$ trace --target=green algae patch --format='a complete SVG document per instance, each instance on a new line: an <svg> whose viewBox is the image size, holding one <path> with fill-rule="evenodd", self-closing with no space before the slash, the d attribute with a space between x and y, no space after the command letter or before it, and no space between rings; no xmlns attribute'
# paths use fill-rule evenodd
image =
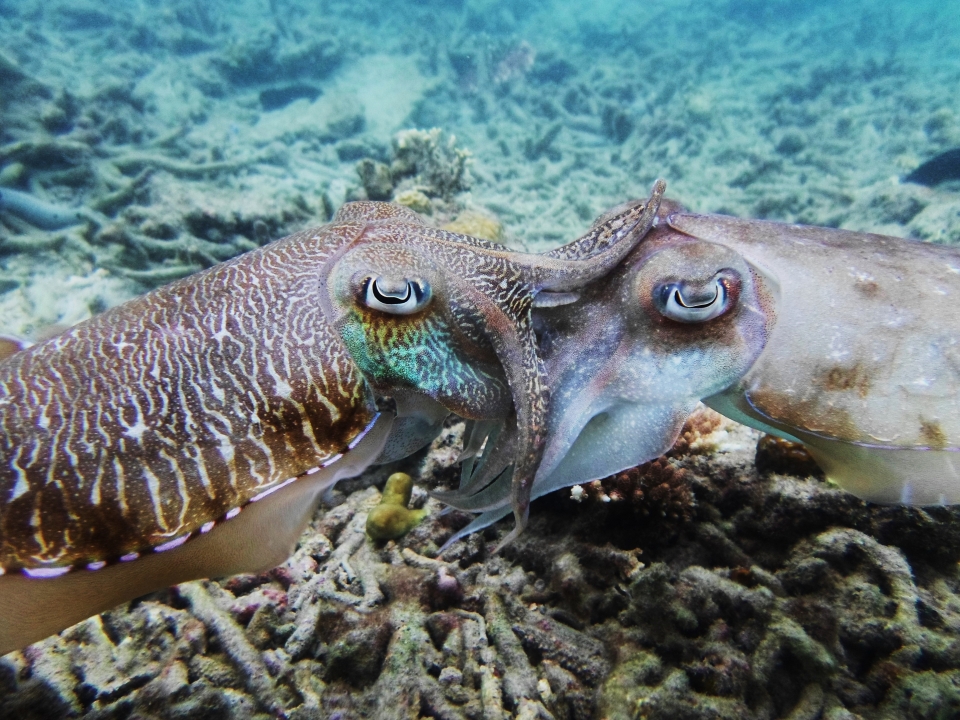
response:
<svg viewBox="0 0 960 720"><path fill-rule="evenodd" d="M388 479L383 492L380 503L369 512L366 523L366 534L374 540L385 540L396 539L403 536L419 524L428 513L426 509L414 510L408 508L413 486L412 477L405 473L394 473Z"/></svg>

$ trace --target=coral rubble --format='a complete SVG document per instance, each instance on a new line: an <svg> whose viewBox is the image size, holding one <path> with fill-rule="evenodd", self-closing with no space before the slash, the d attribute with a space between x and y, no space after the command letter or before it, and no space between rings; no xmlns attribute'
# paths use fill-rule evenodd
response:
<svg viewBox="0 0 960 720"><path fill-rule="evenodd" d="M202 712L205 717L402 718L587 720L591 718L946 718L960 710L960 608L955 599L960 542L957 511L869 506L811 476L754 468L755 434L703 414L692 419L670 456L598 483L577 501L561 492L535 502L529 530L496 557L489 553L507 528L496 525L453 546L441 561L432 557L445 538L465 520L427 500L425 520L399 540L376 543L366 536L367 515L382 499L374 486L383 471L355 482L337 505L320 511L291 559L269 573L187 584L131 603L0 660L0 717L179 718ZM444 431L420 462L420 476L439 478L455 458L461 430L455 424Z"/></svg>

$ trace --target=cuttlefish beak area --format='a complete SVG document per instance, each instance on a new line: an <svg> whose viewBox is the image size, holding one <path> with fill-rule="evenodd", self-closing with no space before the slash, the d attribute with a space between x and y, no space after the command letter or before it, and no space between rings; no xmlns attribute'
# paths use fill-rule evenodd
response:
<svg viewBox="0 0 960 720"><path fill-rule="evenodd" d="M361 372L378 392L388 395L396 388L419 391L467 419L505 419L512 410L516 415L517 436L513 480L513 502L517 525L507 542L526 525L532 481L542 453L548 399L532 324L531 309L538 294L544 290L565 292L578 289L609 272L651 228L665 185L659 181L646 205L631 208L576 241L590 255L585 259L512 252L505 247L421 225L371 222L359 233L355 245L332 261L321 279L328 312Z"/></svg>

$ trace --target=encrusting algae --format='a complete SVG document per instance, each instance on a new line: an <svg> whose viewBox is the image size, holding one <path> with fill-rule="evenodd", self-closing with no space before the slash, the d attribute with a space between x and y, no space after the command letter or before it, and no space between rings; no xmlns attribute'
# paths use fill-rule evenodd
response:
<svg viewBox="0 0 960 720"><path fill-rule="evenodd" d="M401 537L410 531L425 518L428 513L426 509L413 510L408 508L414 482L409 474L400 472L389 475L379 504L369 512L366 523L366 534L374 540L389 540Z"/></svg>
<svg viewBox="0 0 960 720"><path fill-rule="evenodd" d="M478 212L468 210L460 214L457 218L443 226L445 230L496 242L503 240L503 231L501 223L495 218Z"/></svg>

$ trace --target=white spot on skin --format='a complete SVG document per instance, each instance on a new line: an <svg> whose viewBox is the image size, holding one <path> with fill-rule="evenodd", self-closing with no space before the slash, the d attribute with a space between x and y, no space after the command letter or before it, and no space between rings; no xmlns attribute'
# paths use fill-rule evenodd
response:
<svg viewBox="0 0 960 720"><path fill-rule="evenodd" d="M140 553L136 552L132 552L127 554L120 557L120 562L130 562L135 560L140 557Z"/></svg>
<svg viewBox="0 0 960 720"><path fill-rule="evenodd" d="M150 497L152 501L154 513L158 523L161 528L168 529L163 514L161 493L160 482L156 475L144 465L143 471Z"/></svg>
<svg viewBox="0 0 960 720"><path fill-rule="evenodd" d="M158 545L153 548L155 552L162 552L173 549L182 545L189 539L190 535L185 535L162 544Z"/></svg>
<svg viewBox="0 0 960 720"><path fill-rule="evenodd" d="M343 457L343 453L338 453L322 463L320 467L325 468L331 465Z"/></svg>
<svg viewBox="0 0 960 720"><path fill-rule="evenodd" d="M134 425L128 427L123 433L134 440L139 441L143 435L150 428L142 420L138 420Z"/></svg>
<svg viewBox="0 0 960 720"><path fill-rule="evenodd" d="M17 473L17 480L7 502L12 502L27 492L29 488L29 486L25 478L25 473L13 464L13 468Z"/></svg>
<svg viewBox="0 0 960 720"><path fill-rule="evenodd" d="M294 482L298 478L294 477L266 490L251 498L250 502L255 502L269 495Z"/></svg>
<svg viewBox="0 0 960 720"><path fill-rule="evenodd" d="M237 516L240 512L242 508L234 508L226 513L225 518L228 520L232 519Z"/></svg>
<svg viewBox="0 0 960 720"><path fill-rule="evenodd" d="M69 572L71 568L67 567L62 567L58 568L27 568L22 571L24 575L33 578L53 578L61 576Z"/></svg>
<svg viewBox="0 0 960 720"><path fill-rule="evenodd" d="M218 446L218 450L225 463L229 464L233 461L235 453L233 446L225 436L220 435L218 438L221 442Z"/></svg>
<svg viewBox="0 0 960 720"><path fill-rule="evenodd" d="M201 526L200 531L201 534L205 534L212 530L216 522L210 521Z"/></svg>
<svg viewBox="0 0 960 720"><path fill-rule="evenodd" d="M210 381L210 387L212 392L214 396L222 406L225 403L226 397L225 393L222 387L215 381Z"/></svg>
<svg viewBox="0 0 960 720"><path fill-rule="evenodd" d="M93 571L100 570L108 564L104 561L96 561L88 564L86 567L87 570Z"/></svg>

